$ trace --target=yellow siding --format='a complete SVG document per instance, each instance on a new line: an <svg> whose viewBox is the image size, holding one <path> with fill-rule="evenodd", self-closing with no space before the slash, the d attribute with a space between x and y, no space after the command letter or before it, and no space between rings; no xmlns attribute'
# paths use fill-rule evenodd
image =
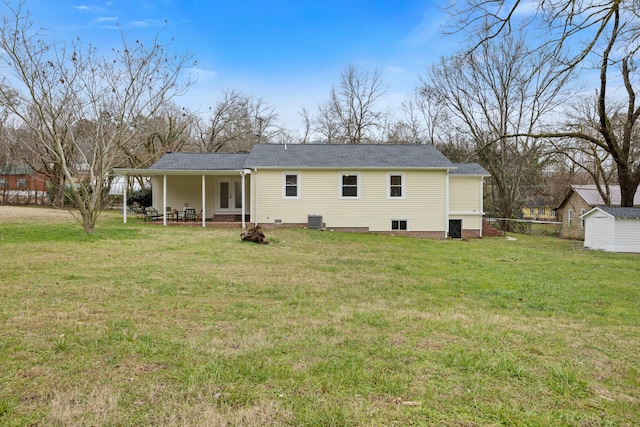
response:
<svg viewBox="0 0 640 427"><path fill-rule="evenodd" d="M304 170L298 171L287 171L287 173L299 173L299 199L283 199L283 170L259 170L253 172L252 179L254 203L252 213L252 220L261 223L272 223L276 220L280 220L284 223L306 223L308 215L322 215L326 227L369 227L370 231L391 231L391 219L408 220L408 231L444 231L446 222L445 203L446 171L396 171L404 175L404 187L405 199L387 199L388 174L395 171ZM360 174L360 199L339 199L340 172Z"/></svg>
<svg viewBox="0 0 640 427"><path fill-rule="evenodd" d="M458 219L462 220L462 224L463 230L480 230L482 227L482 215L466 215L452 214L449 219L452 220L458 220Z"/></svg>
<svg viewBox="0 0 640 427"><path fill-rule="evenodd" d="M471 213L481 214L481 189L482 181L480 177L474 176L468 176L450 175L450 180L449 185L450 191L449 210L452 215L456 213L465 214L473 214Z"/></svg>
<svg viewBox="0 0 640 427"><path fill-rule="evenodd" d="M449 220L462 220L462 226L463 230L480 230L482 227L482 208L481 204L482 186L482 178L477 176L450 175L449 180Z"/></svg>

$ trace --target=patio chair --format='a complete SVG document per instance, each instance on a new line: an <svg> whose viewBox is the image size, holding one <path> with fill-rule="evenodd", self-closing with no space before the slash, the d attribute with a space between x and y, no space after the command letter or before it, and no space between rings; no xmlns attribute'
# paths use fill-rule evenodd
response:
<svg viewBox="0 0 640 427"><path fill-rule="evenodd" d="M155 221L161 218L163 218L162 217L154 207L146 207L144 210L144 222L151 221Z"/></svg>
<svg viewBox="0 0 640 427"><path fill-rule="evenodd" d="M196 221L196 213L195 208L185 208L184 213L184 220L185 222L190 221Z"/></svg>

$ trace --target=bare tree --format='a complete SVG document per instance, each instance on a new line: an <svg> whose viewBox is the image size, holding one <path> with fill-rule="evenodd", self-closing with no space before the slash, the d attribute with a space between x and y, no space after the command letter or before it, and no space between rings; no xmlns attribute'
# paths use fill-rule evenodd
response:
<svg viewBox="0 0 640 427"><path fill-rule="evenodd" d="M159 108L154 115L147 120L142 120L134 125L138 134L134 143L122 147L124 167L132 168L149 167L164 153L168 151L181 151L189 149L193 143L192 134L197 118L192 112L178 106L171 101ZM134 178L140 186L145 186L147 181L145 177L139 176ZM132 179L129 184L134 184Z"/></svg>
<svg viewBox="0 0 640 427"><path fill-rule="evenodd" d="M57 183L68 195L79 214L85 233L92 233L108 196L109 178L113 168L124 164L123 147L141 143L138 130L150 120L159 109L175 96L184 92L189 85L188 80L181 86L178 76L192 59L187 55L170 55L160 42L157 35L149 46L138 40L131 42L122 34L122 48L112 50L111 57L101 57L93 46L85 47L78 39L70 44L55 42L34 27L29 13L24 10L24 0L15 7L4 1L6 12L0 32L0 63L12 74L0 86L0 104L4 106L29 129L44 160L53 162L62 179ZM33 141L23 141L25 145L33 147Z"/></svg>
<svg viewBox="0 0 640 427"><path fill-rule="evenodd" d="M605 0L601 1L551 0L544 0L533 2L521 0L450 0L447 10L452 17L451 26L452 31L469 32L478 36L478 42L471 46L472 50L500 35L511 34L514 28L519 29L526 26L535 38L539 38L541 46L545 46L565 55L565 48L572 45L572 55L564 59L565 70L572 68L586 59L592 52L598 51L601 40L607 39L608 29L617 15L624 14L626 23L625 28L619 36L624 39L623 45L629 46L627 52L636 50L640 39L640 4L636 1Z"/></svg>
<svg viewBox="0 0 640 427"><path fill-rule="evenodd" d="M601 146L581 138L556 136L548 139L550 144L555 148L555 152L569 160L575 168L590 178L589 181L595 184L605 204L609 205L611 198L609 185L615 182L617 176L615 172L616 167L611 155ZM598 139L600 126L597 109L597 95L593 97L584 97L580 98L568 108L565 114L565 120L568 126L577 132ZM616 125L620 127L619 121Z"/></svg>
<svg viewBox="0 0 640 427"><path fill-rule="evenodd" d="M315 119L313 128L314 132L318 134L323 141L328 144L334 144L343 143L341 125L338 117L335 113L330 102L327 102L318 106L318 114Z"/></svg>
<svg viewBox="0 0 640 427"><path fill-rule="evenodd" d="M310 143L311 134L313 126L313 121L307 109L303 107L299 113L302 119L303 123L303 135L299 139L302 144L306 144Z"/></svg>
<svg viewBox="0 0 640 427"><path fill-rule="evenodd" d="M377 69L372 73L356 69L353 65L349 65L341 75L339 87L332 88L329 102L319 107L319 117L317 121L317 130L324 136L328 143L338 143L357 144L376 141L380 139L377 134L384 124L386 113L378 109L378 103L388 90L383 81L381 72Z"/></svg>
<svg viewBox="0 0 640 427"><path fill-rule="evenodd" d="M430 70L428 80L430 87L423 83L422 92L446 106L473 142L477 159L491 174L490 193L497 214L509 218L513 216L521 203L528 195L526 191L536 183L544 166L546 148L541 140L524 136L507 136L515 134L526 134L538 128L544 115L554 111L560 102L564 101L563 85L569 74L562 79L556 79L555 69L562 64L551 61L550 55L544 56L541 50L536 57L530 55L523 37L504 36L485 44L472 54L464 54L444 59Z"/></svg>
<svg viewBox="0 0 640 427"><path fill-rule="evenodd" d="M608 0L604 2L544 0L538 2L521 24L537 30L540 37L539 48L550 47L558 54L567 46L573 46L572 56L563 61L565 65L557 71L559 76L566 72L572 72L579 66L586 68L591 66L591 59L599 64L599 84L596 103L598 122L597 136L569 127L570 123L539 133L531 133L530 136L540 138L571 138L589 143L602 149L615 163L621 191L622 206L633 206L634 197L640 182L640 141L638 137L637 122L640 115L640 106L636 105L636 93L638 86L635 63L640 50L640 2L634 1ZM519 0L512 3L501 0L461 0L454 2L454 12L459 29L467 30L480 35L480 41L471 50L475 49L501 34L510 32L518 14L532 4ZM621 110L615 106L620 100L625 104Z"/></svg>
<svg viewBox="0 0 640 427"><path fill-rule="evenodd" d="M267 142L276 134L279 129L276 124L278 116L273 108L268 105L262 98L255 98L235 90L223 90L221 99L212 110L210 117L198 123L197 130L198 149L202 152L234 152L249 151L256 143Z"/></svg>

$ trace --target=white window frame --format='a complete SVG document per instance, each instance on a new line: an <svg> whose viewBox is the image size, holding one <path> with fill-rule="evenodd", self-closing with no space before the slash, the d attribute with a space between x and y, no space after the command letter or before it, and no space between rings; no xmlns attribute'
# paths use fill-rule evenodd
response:
<svg viewBox="0 0 640 427"><path fill-rule="evenodd" d="M390 226L391 231L408 231L409 229L409 223L408 219L391 219ZM400 228L401 226L401 222L405 222L405 228ZM399 223L398 224L398 228L393 228L395 222Z"/></svg>
<svg viewBox="0 0 640 427"><path fill-rule="evenodd" d="M339 172L338 183L338 193L339 199L355 200L361 198L361 180L360 173L356 172ZM343 196L343 176L356 176L357 182L356 188L357 194L356 196Z"/></svg>
<svg viewBox="0 0 640 427"><path fill-rule="evenodd" d="M573 218L573 210L569 209L568 212L568 226L570 227L572 226Z"/></svg>
<svg viewBox="0 0 640 427"><path fill-rule="evenodd" d="M289 172L283 172L282 177L282 199L301 199L301 172ZM296 176L296 196L288 196L286 192L287 188L287 181L286 183L287 176L292 176L290 175Z"/></svg>
<svg viewBox="0 0 640 427"><path fill-rule="evenodd" d="M387 174L387 199L405 199L406 195L406 180L404 172L391 172ZM393 196L391 190L392 185L391 184L391 178L394 176L400 176L401 180L400 188L401 194L400 196Z"/></svg>
<svg viewBox="0 0 640 427"><path fill-rule="evenodd" d="M585 213L585 209L581 209L580 212L580 224L581 228L585 229L585 219L581 216Z"/></svg>

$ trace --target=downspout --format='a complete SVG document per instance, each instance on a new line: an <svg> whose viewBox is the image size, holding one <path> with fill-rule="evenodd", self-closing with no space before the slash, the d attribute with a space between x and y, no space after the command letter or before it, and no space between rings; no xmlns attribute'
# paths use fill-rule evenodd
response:
<svg viewBox="0 0 640 427"><path fill-rule="evenodd" d="M163 226L167 226L167 217L166 206L167 186L167 174L163 175Z"/></svg>
<svg viewBox="0 0 640 427"><path fill-rule="evenodd" d="M251 217L253 224L254 222L254 226L258 226L257 219L257 198L258 192L257 177L257 173L253 173L255 174L252 174L252 194L253 200L251 206L252 213ZM254 168L254 172L257 172L257 168Z"/></svg>
<svg viewBox="0 0 640 427"><path fill-rule="evenodd" d="M483 184L484 178L482 175L480 178L480 189L479 193L480 197L479 203L480 211L479 213L480 217L480 227L479 234L480 238L482 238L483 226L483 216L484 212L483 205Z"/></svg>
<svg viewBox="0 0 640 427"><path fill-rule="evenodd" d="M206 219L206 197L205 176L203 173L202 178L202 227L205 227Z"/></svg>
<svg viewBox="0 0 640 427"><path fill-rule="evenodd" d="M449 227L449 173L450 169L446 169L445 184L445 222L444 226L445 234L445 239L449 237L448 235Z"/></svg>

